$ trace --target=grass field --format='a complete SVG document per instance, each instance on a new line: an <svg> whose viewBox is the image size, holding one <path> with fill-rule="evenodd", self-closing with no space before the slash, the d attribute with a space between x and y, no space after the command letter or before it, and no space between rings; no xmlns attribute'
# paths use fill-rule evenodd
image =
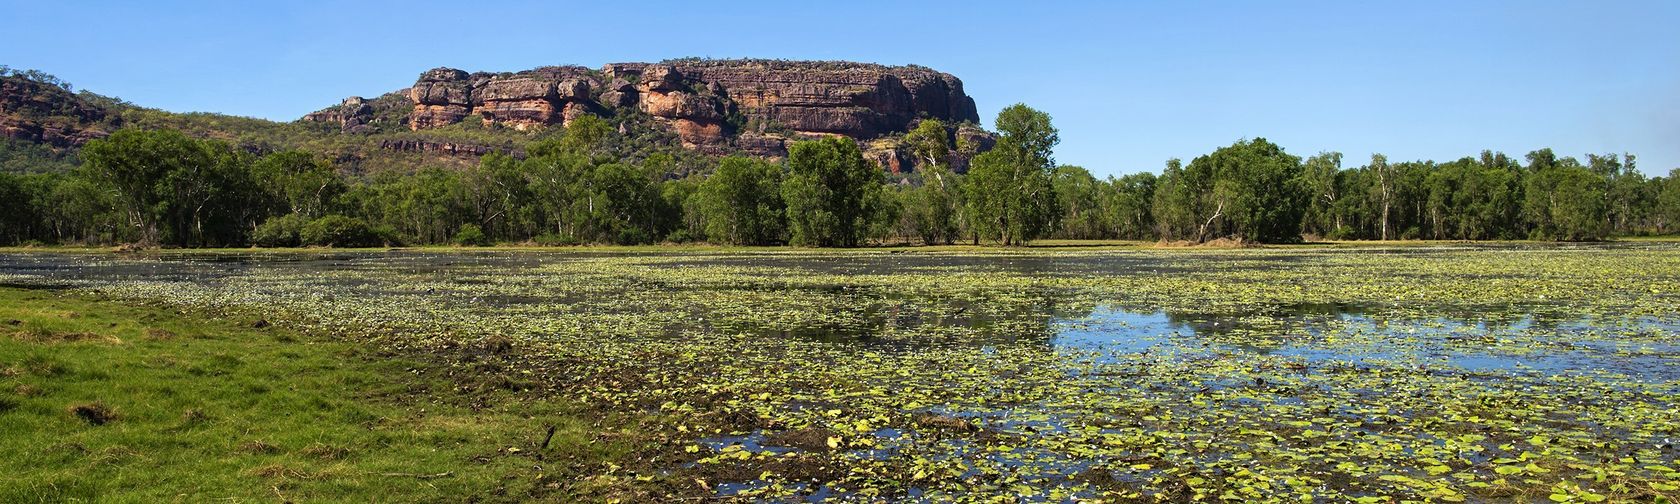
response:
<svg viewBox="0 0 1680 504"><path fill-rule="evenodd" d="M337 501L386 502L571 500L649 497L634 487L634 475L613 470L659 446L622 416L606 415L543 394L537 382L497 368L494 353L507 350L505 341L454 352L398 353L267 325L255 316L215 318L162 308L46 291L0 288L0 454L0 502Z"/></svg>

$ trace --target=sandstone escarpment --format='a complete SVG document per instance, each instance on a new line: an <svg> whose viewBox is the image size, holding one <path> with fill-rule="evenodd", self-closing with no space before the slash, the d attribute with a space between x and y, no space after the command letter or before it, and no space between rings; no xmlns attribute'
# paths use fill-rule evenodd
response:
<svg viewBox="0 0 1680 504"><path fill-rule="evenodd" d="M469 114L471 101L471 83L466 72L454 69L440 68L425 72L410 90L409 95L415 105L409 122L413 129L424 129L449 125L459 122Z"/></svg>
<svg viewBox="0 0 1680 504"><path fill-rule="evenodd" d="M796 132L837 134L855 138L871 138L894 132L903 132L918 119L926 117L952 122L979 122L973 100L964 94L960 80L953 76L920 67L893 67L863 64L745 60L716 61L693 60L665 65L678 80L722 88L746 117L785 127Z"/></svg>
<svg viewBox="0 0 1680 504"><path fill-rule="evenodd" d="M964 93L961 81L952 75L917 66L892 66L839 62L797 62L762 60L708 60L692 59L653 63L613 63L596 70L575 66L546 67L514 73L471 73L445 67L424 72L407 94L412 106L406 125L412 130L438 129L476 116L485 126L499 125L521 130L566 123L585 113L611 118L642 115L673 134L684 147L710 153L741 153L766 157L783 157L788 141L817 136L843 136L859 140L883 166L906 168L892 139L923 119L938 119L953 125L953 139L962 134L954 125L979 122L974 101ZM337 115L310 116L308 120L354 124L359 112L348 100Z"/></svg>

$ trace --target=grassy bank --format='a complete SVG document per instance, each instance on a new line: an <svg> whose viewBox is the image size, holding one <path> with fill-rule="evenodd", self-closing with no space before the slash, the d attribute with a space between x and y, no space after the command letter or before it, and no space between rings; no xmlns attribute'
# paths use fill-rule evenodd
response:
<svg viewBox="0 0 1680 504"><path fill-rule="evenodd" d="M0 502L123 501L413 501L644 500L648 485L622 469L658 447L627 420L540 393L541 386L462 355L497 351L497 342L463 350L457 355L389 352L274 327L253 317L219 318L51 292L0 288L0 454Z"/></svg>

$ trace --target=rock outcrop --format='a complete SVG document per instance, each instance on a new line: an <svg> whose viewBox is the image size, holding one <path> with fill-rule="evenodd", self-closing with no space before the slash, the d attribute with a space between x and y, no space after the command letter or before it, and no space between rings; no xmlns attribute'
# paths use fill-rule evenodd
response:
<svg viewBox="0 0 1680 504"><path fill-rule="evenodd" d="M0 137L34 143L44 144L54 149L66 149L79 147L94 139L104 138L121 123L120 118L108 113L104 108L59 86L18 76L0 76Z"/></svg>
<svg viewBox="0 0 1680 504"><path fill-rule="evenodd" d="M856 139L889 169L909 167L895 152L890 137L904 132L925 117L953 124L953 139L962 134L954 125L979 122L974 101L964 93L961 81L954 76L918 66L893 66L840 62L800 62L761 60L709 60L692 59L653 63L611 63L597 70L576 66L546 67L514 73L471 73L446 67L425 71L407 93L413 107L406 123L411 130L424 130L451 125L475 116L486 125L501 125L519 129L565 124L584 113L610 117L643 114L675 135L684 147L711 153L743 153L765 157L784 157L788 141L806 137L838 135ZM355 124L358 111L348 99L335 114L312 115L306 120ZM963 130L983 134L977 127Z"/></svg>
<svg viewBox="0 0 1680 504"><path fill-rule="evenodd" d="M381 142L379 147L384 150L403 152L432 153L456 156L483 156L493 152L523 157L525 151L510 147L494 147L483 145L467 143L421 140L385 140Z"/></svg>
<svg viewBox="0 0 1680 504"><path fill-rule="evenodd" d="M409 97L415 104L409 122L413 129L424 129L445 126L459 122L471 112L471 83L466 72L454 69L439 68L427 72L410 88Z"/></svg>
<svg viewBox="0 0 1680 504"><path fill-rule="evenodd" d="M907 130L916 120L924 117L953 122L979 122L973 100L964 94L960 80L953 76L921 67L900 67L847 63L736 60L718 61L694 60L650 67L663 70L661 77L665 80L722 90L749 120L757 119L801 133L826 133L864 139Z"/></svg>
<svg viewBox="0 0 1680 504"><path fill-rule="evenodd" d="M303 119L307 121L338 124L342 132L353 133L364 132L368 130L368 122L372 119L373 109L364 98L356 96L344 99L339 106L331 107L305 115Z"/></svg>

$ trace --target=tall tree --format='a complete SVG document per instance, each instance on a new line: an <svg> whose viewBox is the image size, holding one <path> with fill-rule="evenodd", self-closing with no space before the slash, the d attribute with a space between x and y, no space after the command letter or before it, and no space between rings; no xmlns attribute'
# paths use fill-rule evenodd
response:
<svg viewBox="0 0 1680 504"><path fill-rule="evenodd" d="M1380 220L1380 239L1385 240L1393 239L1390 233L1391 213L1394 197L1394 187L1397 181L1395 170L1388 164L1386 156L1373 152L1370 163L1364 168L1375 177L1376 184L1373 188L1377 193L1381 213Z"/></svg>
<svg viewBox="0 0 1680 504"><path fill-rule="evenodd" d="M939 119L922 119L904 138L904 143L924 169L937 166L948 157L951 147L948 139L949 135L945 125Z"/></svg>
<svg viewBox="0 0 1680 504"><path fill-rule="evenodd" d="M1157 184L1153 208L1163 238L1201 242L1220 236L1230 236L1249 241L1282 242L1299 240L1302 222L1308 198L1302 182L1302 166L1298 157L1286 154L1280 147L1261 138L1237 142L1195 159L1186 167L1172 160Z"/></svg>
<svg viewBox="0 0 1680 504"><path fill-rule="evenodd" d="M1607 233L1608 229L1606 196L1608 192L1608 181L1600 174L1582 165L1572 157L1558 158L1547 148L1530 153L1525 184L1523 209L1524 215L1532 224L1532 238L1573 241L1602 239Z"/></svg>
<svg viewBox="0 0 1680 504"><path fill-rule="evenodd" d="M971 227L977 234L1007 245L1023 244L1049 232L1056 219L1056 200L1051 177L1055 166L1051 151L1060 140L1049 115L1021 104L1015 104L1002 110L995 121L999 136L994 149L975 157L969 170L966 199Z"/></svg>
<svg viewBox="0 0 1680 504"><path fill-rule="evenodd" d="M1125 175L1119 179L1111 178L1106 182L1110 187L1101 203L1103 213L1114 237L1125 239L1140 239L1152 236L1155 224L1152 203L1158 179L1154 174L1147 172Z"/></svg>
<svg viewBox="0 0 1680 504"><path fill-rule="evenodd" d="M15 244L30 239L33 235L30 229L43 220L35 211L31 195L27 193L21 176L0 172L0 244Z"/></svg>
<svg viewBox="0 0 1680 504"><path fill-rule="evenodd" d="M181 246L238 243L255 224L263 205L252 201L258 193L243 157L224 142L192 139L177 131L124 129L104 139L90 142L82 153L84 160L80 174L114 193L143 244L162 244L164 239Z"/></svg>
<svg viewBox="0 0 1680 504"><path fill-rule="evenodd" d="M277 196L285 206L285 212L299 214L308 219L313 219L326 214L336 198L346 190L343 180L337 176L331 165L314 155L303 151L291 150L270 154L259 159L252 168L268 191Z"/></svg>
<svg viewBox="0 0 1680 504"><path fill-rule="evenodd" d="M767 245L782 240L785 233L784 205L781 192L782 167L764 161L736 156L724 158L715 172L702 182L696 194L705 223L705 231L708 239L714 242L747 245Z"/></svg>
<svg viewBox="0 0 1680 504"><path fill-rule="evenodd" d="M1658 181L1653 212L1655 216L1655 230L1659 233L1668 233L1680 228L1680 168L1675 168L1665 177L1660 177L1656 179Z"/></svg>
<svg viewBox="0 0 1680 504"><path fill-rule="evenodd" d="M1299 241L1307 194L1301 187L1302 164L1299 158L1285 153L1282 148L1262 138L1234 144L1193 160L1187 171L1212 180L1214 206L1225 210L1216 212L1216 216L1222 213L1227 232L1243 240L1268 243ZM1198 232L1198 240L1205 240L1211 228ZM1216 219L1210 220L1216 224L1221 223Z"/></svg>
<svg viewBox="0 0 1680 504"><path fill-rule="evenodd" d="M479 163L463 174L464 196L479 226L491 240L505 239L512 240L522 240L531 238L537 230L535 222L536 213L529 189L529 182L519 162L510 156L499 153L491 153L479 159Z"/></svg>
<svg viewBox="0 0 1680 504"><path fill-rule="evenodd" d="M1302 182L1309 196L1309 203L1304 221L1305 230L1322 236L1330 236L1340 234L1343 227L1342 216L1334 211L1341 196L1339 179L1342 173L1342 154L1338 152L1322 152L1307 159L1304 166Z"/></svg>
<svg viewBox="0 0 1680 504"><path fill-rule="evenodd" d="M1053 174L1053 191L1057 199L1060 235L1067 238L1082 239L1093 239L1105 237L1107 227L1099 208L1099 202L1102 193L1101 184L1088 170L1077 166L1061 166L1056 168Z"/></svg>
<svg viewBox="0 0 1680 504"><path fill-rule="evenodd" d="M825 139L796 142L789 149L788 174L782 187L790 231L790 241L797 245L829 247L854 247L860 245L884 217L883 194L884 175L878 167L864 159L855 142L845 138L823 138Z"/></svg>
<svg viewBox="0 0 1680 504"><path fill-rule="evenodd" d="M908 223L909 231L927 244L949 244L958 238L962 208L962 178L941 165L932 165L920 171L921 185L905 190L903 201L903 215Z"/></svg>
<svg viewBox="0 0 1680 504"><path fill-rule="evenodd" d="M1158 236L1167 240L1184 240L1193 238L1201 225L1203 211L1200 207L1205 200L1203 196L1209 189L1206 185L1209 181L1193 176L1185 171L1181 160L1174 158L1167 161L1161 176L1157 180L1151 204L1151 210L1154 217Z"/></svg>

